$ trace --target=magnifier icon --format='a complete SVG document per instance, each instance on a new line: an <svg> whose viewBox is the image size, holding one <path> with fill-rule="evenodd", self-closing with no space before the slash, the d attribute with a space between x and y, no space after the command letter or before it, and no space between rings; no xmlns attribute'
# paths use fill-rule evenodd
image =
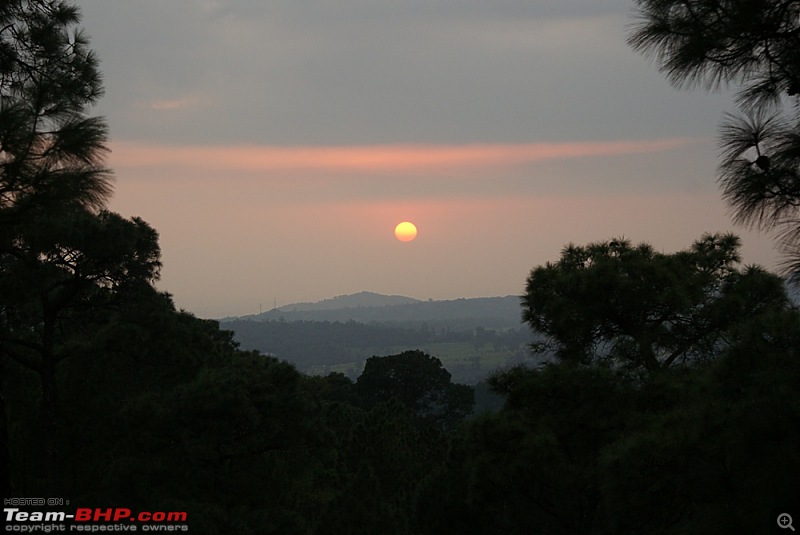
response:
<svg viewBox="0 0 800 535"><path fill-rule="evenodd" d="M792 516L786 513L781 513L777 518L777 522L779 527L783 529L787 528L795 531L792 525L793 521Z"/></svg>

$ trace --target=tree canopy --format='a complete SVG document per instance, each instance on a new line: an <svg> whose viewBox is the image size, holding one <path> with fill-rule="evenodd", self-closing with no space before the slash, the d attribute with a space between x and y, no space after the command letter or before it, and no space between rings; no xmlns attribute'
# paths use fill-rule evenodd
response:
<svg viewBox="0 0 800 535"><path fill-rule="evenodd" d="M451 427L459 422L470 413L474 404L474 392L469 386L451 383L451 375L443 366L439 359L418 350L411 350L395 355L369 358L355 385L357 392L368 408L378 403L394 399L422 420L432 422L443 427Z"/></svg>
<svg viewBox="0 0 800 535"><path fill-rule="evenodd" d="M108 320L97 310L118 305L122 292L151 284L158 276L161 261L156 232L139 218L128 220L104 210L111 188L111 173L105 166L107 128L104 120L87 112L103 93L98 62L79 26L79 11L71 2L55 0L11 1L0 2L0 287L3 297L0 307L0 356L11 358L39 374L47 454L44 464L49 467L51 491L56 491L59 481L57 367L64 359L75 354L90 333Z"/></svg>
<svg viewBox="0 0 800 535"><path fill-rule="evenodd" d="M580 246L571 245L565 248L559 260L533 269L527 281L526 292L522 298L523 318L534 330L550 337L549 347L563 361L577 363L606 361L617 366L651 372L678 364L711 358L725 345L727 334L741 319L770 307L786 305L786 295L780 279L758 268L739 268L739 239L732 235L706 235L694 243L691 249L672 254L658 253L648 244L632 245L628 240L620 239Z"/></svg>

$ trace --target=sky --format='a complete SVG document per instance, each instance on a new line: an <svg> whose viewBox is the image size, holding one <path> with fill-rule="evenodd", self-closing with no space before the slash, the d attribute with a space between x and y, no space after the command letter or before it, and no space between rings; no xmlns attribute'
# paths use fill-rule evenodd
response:
<svg viewBox="0 0 800 535"><path fill-rule="evenodd" d="M109 208L125 216L140 216L159 232L164 265L158 287L172 294L177 306L205 318L252 314L278 306L365 291L427 299L521 295L531 268L557 259L564 246L624 237L668 253L684 249L706 232L734 232L742 237L744 262L774 269L780 263L771 237L733 225L716 180L718 157L717 130L725 112L736 111L729 90L713 93L670 86L651 61L634 52L624 41L636 19L632 0L79 0L83 26L99 59L107 93L93 111L108 121L115 192ZM395 225L409 220L418 227L417 239L403 243L394 238Z"/></svg>

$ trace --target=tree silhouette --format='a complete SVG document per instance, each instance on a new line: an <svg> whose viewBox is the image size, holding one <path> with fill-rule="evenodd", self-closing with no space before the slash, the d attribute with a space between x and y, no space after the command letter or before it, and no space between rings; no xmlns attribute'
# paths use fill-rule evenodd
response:
<svg viewBox="0 0 800 535"><path fill-rule="evenodd" d="M36 372L40 379L47 455L44 464L49 468L50 490L57 494L58 480L56 367L63 359L75 353L100 319L94 311L112 305L121 291L141 283L148 284L157 277L160 264L156 232L140 219L129 220L102 210L111 192L111 173L103 164L107 129L103 118L89 116L86 110L102 96L101 78L95 54L88 48L88 40L78 28L79 11L71 2L60 0L0 1L0 290L0 354Z"/></svg>
<svg viewBox="0 0 800 535"><path fill-rule="evenodd" d="M561 361L574 364L587 364L604 361L620 367L652 373L675 365L708 360L715 356L725 342L727 333L744 317L749 317L786 304L785 290L779 278L758 268L739 269L738 238L732 235L707 235L694 243L691 249L672 254L657 253L649 244L632 245L624 239L595 243L582 247L571 245L564 249L559 261L535 268L528 279L525 294L522 298L523 318L534 330L550 337L549 347Z"/></svg>
<svg viewBox="0 0 800 535"><path fill-rule="evenodd" d="M121 305L121 296L135 291L139 285L147 285L157 277L160 265L157 233L140 219L128 220L107 211L97 215L79 209L72 217L43 218L25 234L25 253L0 255L0 294L4 295L0 319L0 354L33 371L39 376L46 446L46 464L53 491L57 490L59 478L58 436L59 432L57 370L64 360L79 354L107 319L101 312L110 310Z"/></svg>
<svg viewBox="0 0 800 535"><path fill-rule="evenodd" d="M738 86L736 99L740 109L740 114L727 116L721 130L722 159L719 176L724 198L732 206L737 223L776 232L781 248L786 255L785 270L800 281L800 5L793 0L636 0L641 18L628 39L633 48L653 58L672 83L679 86L698 85L713 89L730 83Z"/></svg>
<svg viewBox="0 0 800 535"><path fill-rule="evenodd" d="M440 360L419 350L409 350L400 354L381 357L374 356L367 360L364 370L355 384L356 391L367 408L395 399L417 416L420 420L431 422L443 428L450 428L456 425L470 413L474 404L474 391L468 386L451 382L451 375L443 366Z"/></svg>
<svg viewBox="0 0 800 535"><path fill-rule="evenodd" d="M32 212L79 207L100 208L111 193L110 172L101 164L106 151L106 126L103 119L86 115L86 108L95 103L103 93L96 57L89 49L86 37L76 28L80 18L77 8L64 1L45 0L29 1L17 0L0 3L0 219L3 224L18 223ZM2 244L7 249L9 237L5 231Z"/></svg>

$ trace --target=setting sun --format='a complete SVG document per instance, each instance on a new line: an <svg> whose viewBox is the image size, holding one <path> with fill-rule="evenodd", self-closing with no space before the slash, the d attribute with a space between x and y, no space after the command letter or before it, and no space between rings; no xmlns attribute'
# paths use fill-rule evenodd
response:
<svg viewBox="0 0 800 535"><path fill-rule="evenodd" d="M414 240L417 234L416 226L412 223L408 222L401 222L396 226L395 231L395 235L397 239L404 242L408 242Z"/></svg>

